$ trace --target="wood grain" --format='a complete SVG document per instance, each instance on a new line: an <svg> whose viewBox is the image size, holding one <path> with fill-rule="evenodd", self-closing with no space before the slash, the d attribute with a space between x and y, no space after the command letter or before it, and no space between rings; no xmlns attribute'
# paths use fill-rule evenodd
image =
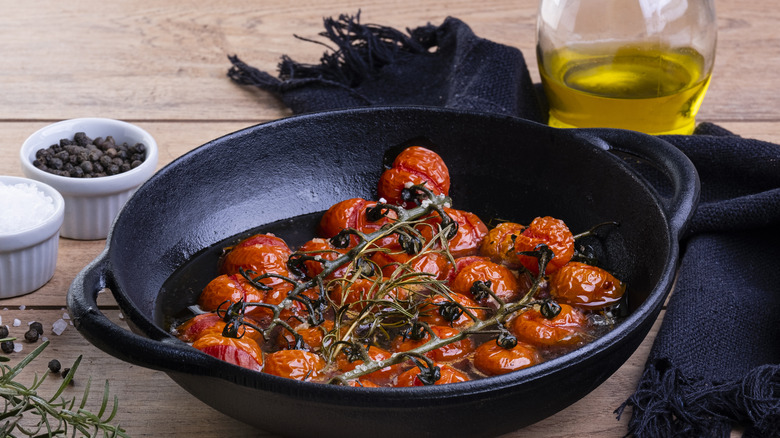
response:
<svg viewBox="0 0 780 438"><path fill-rule="evenodd" d="M440 23L448 16L460 17L481 37L519 48L526 58L533 79L539 80L534 57L536 0L485 0L477 5L471 0L428 1L390 0L320 0L248 2L239 0L215 2L133 0L124 2L39 0L34 2L0 1L0 133L0 174L21 176L18 149L29 134L53 121L78 117L109 117L135 122L150 132L160 144L160 167L207 141L248 126L292 115L273 95L235 85L227 78L228 56L235 54L251 65L273 73L284 53L301 62L317 62L325 47L295 38L318 39L323 17L360 13L363 21L403 28ZM698 120L715 122L739 135L780 143L780 74L780 11L771 0L716 0L719 30L718 50L712 82ZM45 365L52 357L71 364L80 353L84 357L77 379L67 396L78 396L91 375L95 392L106 378L122 403L118 420L134 437L181 436L270 436L233 420L201 403L172 382L165 374L125 363L99 351L70 327L60 336L46 334L52 343L31 371L46 373ZM624 436L629 412L619 422L612 412L633 392L661 319L648 337L624 366L591 394L560 413L506 437L535 437ZM28 321L38 320L48 327L65 313L66 291L78 272L102 252L105 242L60 239L60 251L54 279L34 293L0 302L0 316L18 337ZM119 324L124 325L119 309L109 294L100 294L101 309ZM13 327L13 319L19 319L20 327ZM16 361L23 352L11 355ZM34 346L24 345L25 353Z"/></svg>

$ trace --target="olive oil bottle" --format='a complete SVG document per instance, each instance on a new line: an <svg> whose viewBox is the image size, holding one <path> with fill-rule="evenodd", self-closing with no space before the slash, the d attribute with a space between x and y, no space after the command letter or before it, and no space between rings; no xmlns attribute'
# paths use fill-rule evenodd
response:
<svg viewBox="0 0 780 438"><path fill-rule="evenodd" d="M544 60L540 65L540 74L550 108L550 125L557 127L606 127L628 129L654 134L692 134L695 124L695 119L710 81L710 73L701 54L692 48L679 48L671 49L652 43L617 46L601 42L560 48L550 53L537 53L538 58Z"/></svg>

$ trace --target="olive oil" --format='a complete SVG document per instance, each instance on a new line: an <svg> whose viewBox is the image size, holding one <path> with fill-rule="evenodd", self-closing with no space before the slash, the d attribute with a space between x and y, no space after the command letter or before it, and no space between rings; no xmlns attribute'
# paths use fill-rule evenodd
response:
<svg viewBox="0 0 780 438"><path fill-rule="evenodd" d="M606 127L628 129L654 134L692 134L695 124L695 116L699 109L710 81L710 72L701 54L691 48L670 50L651 46L628 45L617 48L606 45L590 45L583 47L570 47L548 54L539 53L541 78L550 106L550 125L557 127Z"/></svg>

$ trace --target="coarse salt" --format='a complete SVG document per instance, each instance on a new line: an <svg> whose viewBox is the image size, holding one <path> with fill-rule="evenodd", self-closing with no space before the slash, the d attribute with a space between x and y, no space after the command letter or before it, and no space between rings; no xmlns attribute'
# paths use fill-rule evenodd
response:
<svg viewBox="0 0 780 438"><path fill-rule="evenodd" d="M34 185L25 183L7 184L0 182L0 203L3 207L0 211L0 234L14 234L38 226L54 214L55 208L53 199L45 194Z"/></svg>
<svg viewBox="0 0 780 438"><path fill-rule="evenodd" d="M52 326L52 332L56 335L58 336L62 334L67 327L68 324L62 319L59 319L53 323Z"/></svg>

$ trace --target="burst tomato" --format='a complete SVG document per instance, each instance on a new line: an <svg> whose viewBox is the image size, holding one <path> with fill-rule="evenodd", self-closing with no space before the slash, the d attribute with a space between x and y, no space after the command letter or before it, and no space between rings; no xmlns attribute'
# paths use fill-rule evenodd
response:
<svg viewBox="0 0 780 438"><path fill-rule="evenodd" d="M431 150L418 146L412 146L401 152L395 159L391 168L383 172L378 183L378 193L380 197L386 199L388 203L410 207L413 203L406 203L402 198L402 190L411 184L423 184L435 194L448 195L450 186L450 176L446 165L440 156Z"/></svg>
<svg viewBox="0 0 780 438"><path fill-rule="evenodd" d="M280 350L266 355L263 372L277 376L304 381L315 380L320 377L322 371L326 365L325 360L318 354L302 350Z"/></svg>
<svg viewBox="0 0 780 438"><path fill-rule="evenodd" d="M511 268L516 268L522 265L513 251L514 245L514 239L524 231L526 227L517 223L509 222L504 222L489 230L482 242L480 249L480 254L490 258L494 262L506 265Z"/></svg>
<svg viewBox="0 0 780 438"><path fill-rule="evenodd" d="M553 253L553 257L549 262L545 270L545 274L550 274L568 263L574 254L574 238L569 229L563 221L548 216L535 218L524 231L515 237L513 251L521 264L531 272L535 274L539 272L538 258L533 256L525 255L518 253L533 251L541 244L547 245Z"/></svg>

